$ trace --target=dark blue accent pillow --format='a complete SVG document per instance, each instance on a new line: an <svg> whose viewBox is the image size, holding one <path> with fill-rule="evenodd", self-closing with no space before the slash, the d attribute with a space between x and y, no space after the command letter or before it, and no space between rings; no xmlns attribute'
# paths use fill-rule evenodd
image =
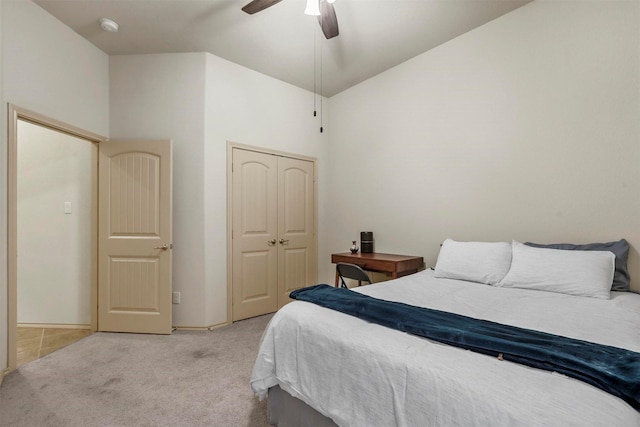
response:
<svg viewBox="0 0 640 427"><path fill-rule="evenodd" d="M629 250L629 243L624 239L620 240L615 242L585 244L579 245L562 243L560 244L541 244L526 242L525 245L541 248L559 249L568 250L610 251L614 253L615 257L615 271L611 291L630 291L630 276L627 267L627 262Z"/></svg>

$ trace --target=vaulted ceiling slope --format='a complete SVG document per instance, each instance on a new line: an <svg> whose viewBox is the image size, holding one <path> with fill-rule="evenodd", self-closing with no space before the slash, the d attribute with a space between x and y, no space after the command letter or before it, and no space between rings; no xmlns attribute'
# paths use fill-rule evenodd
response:
<svg viewBox="0 0 640 427"><path fill-rule="evenodd" d="M245 14L241 9L249 0L35 0L33 1L109 55L154 53L207 52L294 85L329 97L515 9L532 0L337 0L334 4L340 35L329 40L324 39L316 17L304 15L305 0L284 0L254 15ZM109 18L120 24L118 33L107 33L100 28L99 19Z"/></svg>

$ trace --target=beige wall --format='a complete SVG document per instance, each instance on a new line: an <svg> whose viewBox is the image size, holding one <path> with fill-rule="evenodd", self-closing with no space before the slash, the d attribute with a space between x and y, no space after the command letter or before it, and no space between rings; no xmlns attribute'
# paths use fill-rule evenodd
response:
<svg viewBox="0 0 640 427"><path fill-rule="evenodd" d="M535 1L330 99L331 115L329 193L330 251L345 251L361 229L374 231L377 251L423 255L428 265L435 265L440 243L447 237L462 240L565 242L611 241L624 237L632 244L630 266L635 289L640 290L640 101L640 3L633 1Z"/></svg>
<svg viewBox="0 0 640 427"><path fill-rule="evenodd" d="M5 35L4 57L5 101L99 135L108 135L109 111L108 68L108 56L68 27L29 0L4 1L5 24L3 28Z"/></svg>

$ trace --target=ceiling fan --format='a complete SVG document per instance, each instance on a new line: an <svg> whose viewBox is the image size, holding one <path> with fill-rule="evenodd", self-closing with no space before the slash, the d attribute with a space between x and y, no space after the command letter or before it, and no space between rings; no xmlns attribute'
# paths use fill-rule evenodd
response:
<svg viewBox="0 0 640 427"><path fill-rule="evenodd" d="M336 0L307 0L306 8L304 13L310 15L316 15L326 39L330 39L339 35L338 23L334 8L332 3ZM242 8L243 11L249 14L253 14L261 11L278 3L283 0L253 0Z"/></svg>

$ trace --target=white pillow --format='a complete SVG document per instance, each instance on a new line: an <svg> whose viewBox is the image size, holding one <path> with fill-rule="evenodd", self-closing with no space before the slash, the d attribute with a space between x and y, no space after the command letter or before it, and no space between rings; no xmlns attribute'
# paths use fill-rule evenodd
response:
<svg viewBox="0 0 640 427"><path fill-rule="evenodd" d="M511 263L511 244L504 242L458 242L447 238L441 247L435 268L434 277L456 279L495 285L507 274Z"/></svg>
<svg viewBox="0 0 640 427"><path fill-rule="evenodd" d="M512 261L510 270L498 286L531 289L562 293L573 295L609 299L611 285L615 268L615 255L608 251L572 251L555 249L531 247L518 242L512 241Z"/></svg>

